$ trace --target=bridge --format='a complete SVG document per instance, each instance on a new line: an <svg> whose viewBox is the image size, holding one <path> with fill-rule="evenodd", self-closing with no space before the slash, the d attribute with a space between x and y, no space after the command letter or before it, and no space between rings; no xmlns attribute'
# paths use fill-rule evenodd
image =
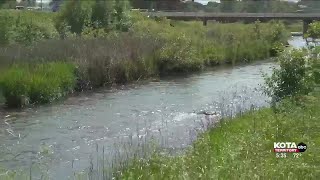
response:
<svg viewBox="0 0 320 180"><path fill-rule="evenodd" d="M206 25L208 20L214 20L222 22L228 22L239 21L243 20L246 21L257 21L255 20L266 21L275 19L278 20L303 20L303 33L307 32L308 26L312 21L316 20L320 20L320 13L223 13L217 12L213 13L205 12L172 12L158 11L156 12L142 12L146 15L152 17L165 17L169 19L180 20L199 20L203 21L203 24Z"/></svg>

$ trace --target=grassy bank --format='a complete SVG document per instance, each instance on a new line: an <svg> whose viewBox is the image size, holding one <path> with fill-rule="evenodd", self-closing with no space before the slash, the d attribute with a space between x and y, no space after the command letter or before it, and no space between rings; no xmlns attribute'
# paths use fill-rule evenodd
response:
<svg viewBox="0 0 320 180"><path fill-rule="evenodd" d="M34 65L26 64L13 65L8 69L3 71L0 80L0 85L2 89L2 93L5 97L5 101L9 107L17 107L26 106L30 104L34 104L49 103L73 91L76 81L74 73L74 66L66 63L56 62L54 63L50 63L38 64Z"/></svg>
<svg viewBox="0 0 320 180"><path fill-rule="evenodd" d="M201 135L191 148L183 156L155 155L150 159L146 160L136 160L118 176L121 179L289 179L317 179L320 175L320 156L318 152L320 149L320 142L318 130L320 126L320 114L319 110L320 106L320 98L318 94L317 96L308 96L300 102L304 106L296 106L291 102L283 106L287 111L275 114L271 109L263 109L255 112L251 112L231 120L226 119L219 123L216 127ZM298 157L288 154L286 158L276 158L276 154L273 151L273 142L303 142L308 145L308 149Z"/></svg>
<svg viewBox="0 0 320 180"><path fill-rule="evenodd" d="M275 55L289 37L284 25L276 22L247 24L237 23L226 24L214 23L203 26L201 22L181 22L164 19L152 19L136 13L131 14L131 26L126 32L114 30L109 31L87 27L78 35L70 32L64 33L63 39L54 34L59 30L54 30L55 14L46 13L38 15L31 12L22 12L18 16L15 12L8 14L16 18L15 23L11 23L7 28L1 30L11 36L6 36L6 44L0 48L0 54L1 71L13 73L17 71L11 66L17 64L21 67L25 65L30 66L55 62L62 59L67 60L63 63L73 64L77 71L70 71L76 76L77 82L76 90L83 90L115 84L120 84L152 77L175 73L186 73L200 71L206 67L227 63L234 64L261 60ZM14 88L17 98L26 95ZM26 26L21 26L19 22L27 23L30 29L20 30ZM19 82L8 78L3 80L11 84ZM5 92L13 91L6 86L2 86ZM34 103L42 103L50 101L34 101ZM26 39L15 39L19 36L28 38ZM43 23L47 25L46 30L42 28ZM8 94L4 93L7 101L9 100ZM3 18L2 21L9 21L10 19Z"/></svg>

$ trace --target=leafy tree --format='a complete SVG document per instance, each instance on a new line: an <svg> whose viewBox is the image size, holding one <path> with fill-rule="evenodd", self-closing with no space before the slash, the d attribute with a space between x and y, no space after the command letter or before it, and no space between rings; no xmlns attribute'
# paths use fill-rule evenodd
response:
<svg viewBox="0 0 320 180"><path fill-rule="evenodd" d="M314 39L312 40L319 39L320 37L320 22L314 22L313 24L312 22L309 26L307 33L307 37Z"/></svg>
<svg viewBox="0 0 320 180"><path fill-rule="evenodd" d="M114 29L122 31L127 31L130 25L130 19L128 13L129 7L129 1L125 0L101 0L87 1L73 0L65 1L65 2L58 17L56 21L56 27L62 38L68 29L73 33L80 35L86 30L85 32L98 29L103 30L103 29L107 32Z"/></svg>
<svg viewBox="0 0 320 180"><path fill-rule="evenodd" d="M305 57L305 53L301 50L294 50L289 53L287 52L283 53L278 59L280 64L280 69L274 69L271 77L266 77L266 86L265 93L272 98L273 105L278 102L287 97L291 97L296 95L309 93L311 90L311 80L308 76L308 72L307 61Z"/></svg>
<svg viewBox="0 0 320 180"><path fill-rule="evenodd" d="M211 12L218 12L219 10L219 6L220 4L216 2L208 2L208 3L205 7L206 11Z"/></svg>
<svg viewBox="0 0 320 180"><path fill-rule="evenodd" d="M10 8L10 9L14 8L17 3L15 2L17 1L7 0L0 0L0 8Z"/></svg>
<svg viewBox="0 0 320 180"><path fill-rule="evenodd" d="M7 0L0 0L0 7L3 7L1 6L9 1Z"/></svg>
<svg viewBox="0 0 320 180"><path fill-rule="evenodd" d="M109 25L112 24L113 20L114 8L113 9L115 2L114 0L96 0L95 3L92 8L92 13L91 20L94 26L94 27L99 28L111 26Z"/></svg>
<svg viewBox="0 0 320 180"><path fill-rule="evenodd" d="M70 31L79 35L81 34L83 30L91 15L91 1L90 1L70 0L65 2L63 9L62 9L57 21L56 27L59 27L61 24L65 23L70 27Z"/></svg>
<svg viewBox="0 0 320 180"><path fill-rule="evenodd" d="M221 3L220 8L222 12L234 12L235 8L235 7L237 0L221 0Z"/></svg>
<svg viewBox="0 0 320 180"><path fill-rule="evenodd" d="M115 0L114 13L114 17L116 25L116 29L119 30L123 31L127 31L130 25L129 22L129 17L128 13L127 13L130 8L130 6L129 1L125 0Z"/></svg>

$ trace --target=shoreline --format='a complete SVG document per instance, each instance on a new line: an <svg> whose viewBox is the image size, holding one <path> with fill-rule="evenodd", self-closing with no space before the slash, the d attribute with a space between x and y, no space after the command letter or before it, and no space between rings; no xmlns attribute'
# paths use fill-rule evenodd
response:
<svg viewBox="0 0 320 180"><path fill-rule="evenodd" d="M141 86L139 85L147 84L153 82L158 82L163 80L185 78L191 76L198 75L207 72L212 72L218 70L229 69L251 65L263 63L274 62L274 57L269 57L271 58L260 60L258 60L250 62L240 62L237 64L233 65L230 63L219 64L211 66L204 67L202 70L190 72L180 73L172 73L164 75L157 76L140 79L122 84L115 84L89 89L88 89L81 91L76 91L72 93L70 93L63 97L54 101L54 102L43 104L35 104L31 105L21 108L14 108L6 107L5 101L2 102L0 101L0 118L2 113L13 111L15 112L30 108L32 109L43 106L49 106L51 105L63 103L67 98L72 97L76 97L82 93L87 94L93 93L97 91L106 89L107 90L115 90L115 91L128 88L131 88L136 85ZM2 99L5 100L5 98L0 94L0 100Z"/></svg>

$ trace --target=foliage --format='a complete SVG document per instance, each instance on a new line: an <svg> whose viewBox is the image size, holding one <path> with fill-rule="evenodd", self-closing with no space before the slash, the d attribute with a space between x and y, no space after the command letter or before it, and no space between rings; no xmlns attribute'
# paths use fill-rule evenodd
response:
<svg viewBox="0 0 320 180"><path fill-rule="evenodd" d="M13 65L8 69L3 71L0 81L0 86L3 92L6 102L9 107L18 107L25 106L29 104L49 103L65 95L73 90L75 86L75 82L74 69L73 65L60 62L53 63L49 63L33 65L31 64L19 64Z"/></svg>
<svg viewBox="0 0 320 180"><path fill-rule="evenodd" d="M8 16L4 16L0 14L0 45L5 45L9 44L10 40L10 29L11 27L7 25L10 24L11 24L11 18Z"/></svg>
<svg viewBox="0 0 320 180"><path fill-rule="evenodd" d="M307 33L307 37L309 37L315 39L319 39L320 37L320 22L314 22L313 24L312 22L309 26Z"/></svg>
<svg viewBox="0 0 320 180"><path fill-rule="evenodd" d="M128 1L124 0L105 0L85 1L71 0L65 2L59 15L55 22L55 26L59 32L61 37L66 37L66 32L69 26L70 32L80 35L87 29L92 29L95 31L100 29L104 29L104 31L108 32L112 30L127 31L130 26L130 18L128 13L129 7Z"/></svg>
<svg viewBox="0 0 320 180"><path fill-rule="evenodd" d="M209 23L207 27L198 22L186 22L169 20L165 18L152 19L135 12L130 14L132 24L127 32L120 32L125 29L117 29L116 24L110 25L111 21L104 14L109 12L104 8L100 9L92 3L91 5L86 6L92 14L86 17L85 24L81 33L81 38L74 38L66 19L60 19L64 13L59 14L56 20L65 24L56 23L56 27L62 39L58 38L44 41L35 40L31 38L18 41L37 41L27 48L16 44L0 48L2 67L12 61L20 63L21 59L32 61L39 59L48 62L60 59L69 59L77 66L78 90L109 85L116 83L124 83L154 76L172 73L184 73L201 70L206 66L228 63L236 64L268 58L275 44L283 42L288 38L286 31L279 22L247 24L237 23L224 24L216 23ZM116 13L120 17L127 16L118 9L114 11L112 18ZM65 6L72 2L70 0ZM106 22L108 28L104 27ZM109 27L115 29L110 31ZM45 15L54 15L50 13ZM68 12L72 17L72 13Z"/></svg>
<svg viewBox="0 0 320 180"><path fill-rule="evenodd" d="M57 29L62 29L63 24L67 24L70 28L70 31L79 35L81 34L84 28L86 23L88 22L91 15L91 8L90 6L92 5L91 1L85 1L71 0L65 2L63 7L58 17L57 16L56 25Z"/></svg>
<svg viewBox="0 0 320 180"><path fill-rule="evenodd" d="M9 44L18 43L29 45L31 43L39 41L43 39L50 39L56 37L57 33L53 25L54 15L50 13L36 12L25 11L21 11L1 10L0 13L0 45L5 45Z"/></svg>
<svg viewBox="0 0 320 180"><path fill-rule="evenodd" d="M307 94L312 91L312 86L311 76L308 71L309 71L308 62L305 53L301 50L294 50L290 52L291 53L286 52L281 55L278 59L280 67L279 69L274 69L273 73L271 77L266 77L266 87L265 91L267 95L271 96L274 103L278 102L286 97L290 97L298 95L303 95Z"/></svg>

